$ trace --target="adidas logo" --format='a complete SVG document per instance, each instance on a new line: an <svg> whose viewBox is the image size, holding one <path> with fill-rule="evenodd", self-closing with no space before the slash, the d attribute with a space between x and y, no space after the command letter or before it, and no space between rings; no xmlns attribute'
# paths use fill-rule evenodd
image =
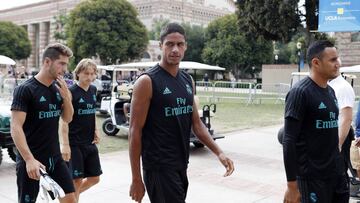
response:
<svg viewBox="0 0 360 203"><path fill-rule="evenodd" d="M172 93L168 88L167 86L163 92L163 95L167 94L171 94Z"/></svg>
<svg viewBox="0 0 360 203"><path fill-rule="evenodd" d="M40 100L38 101L41 102L45 102L46 100L44 96L41 96Z"/></svg>
<svg viewBox="0 0 360 203"><path fill-rule="evenodd" d="M80 98L79 103L83 103L86 102L82 99L84 98Z"/></svg>
<svg viewBox="0 0 360 203"><path fill-rule="evenodd" d="M326 109L327 108L323 102L321 102L318 108L319 109Z"/></svg>

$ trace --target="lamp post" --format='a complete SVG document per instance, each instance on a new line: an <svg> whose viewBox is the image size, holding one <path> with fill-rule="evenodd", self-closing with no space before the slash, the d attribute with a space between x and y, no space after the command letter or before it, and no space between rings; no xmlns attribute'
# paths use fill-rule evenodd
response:
<svg viewBox="0 0 360 203"><path fill-rule="evenodd" d="M277 54L274 56L275 62L276 65L278 60L278 55Z"/></svg>
<svg viewBox="0 0 360 203"><path fill-rule="evenodd" d="M298 57L298 72L300 72L300 65L301 55L301 51L302 43L301 42L297 42L296 46L298 51L297 53Z"/></svg>

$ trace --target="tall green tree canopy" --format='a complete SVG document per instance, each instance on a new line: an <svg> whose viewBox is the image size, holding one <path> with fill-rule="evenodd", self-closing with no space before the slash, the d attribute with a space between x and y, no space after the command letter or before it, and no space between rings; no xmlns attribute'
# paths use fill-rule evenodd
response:
<svg viewBox="0 0 360 203"><path fill-rule="evenodd" d="M304 7L305 13L299 9L299 0L238 0L237 5L238 9L237 14L239 18L239 25L240 29L244 30L251 35L258 35L262 36L266 39L286 42L290 41L293 35L297 33L298 28L302 26L300 22L305 21L307 32L307 41L311 41L312 38L317 38L319 34L311 34L310 30L317 30L318 26L318 14L319 0L305 0L304 5L300 5L300 7Z"/></svg>
<svg viewBox="0 0 360 203"><path fill-rule="evenodd" d="M167 19L159 18L161 19L155 18L152 23L152 29L149 33L149 39L151 40L155 40L159 41L160 39L160 34L163 27L165 27L166 24L170 23L170 21L171 20Z"/></svg>
<svg viewBox="0 0 360 203"><path fill-rule="evenodd" d="M186 34L187 47L187 51L185 52L184 59L182 60L188 61L203 62L201 55L204 47L205 41L205 30L206 29L201 26L186 24L182 24L185 30Z"/></svg>
<svg viewBox="0 0 360 203"><path fill-rule="evenodd" d="M238 22L240 29L246 31L248 35L252 35L261 36L268 40L277 40L289 41L301 22L297 8L297 2L300 0L285 0L287 1L279 0L238 0L237 3L238 11L236 12L238 16L239 22Z"/></svg>
<svg viewBox="0 0 360 203"><path fill-rule="evenodd" d="M273 47L271 42L265 40L261 37L257 37L247 36L241 31L237 25L237 19L235 14L225 16L214 21L209 24L206 34L205 47L202 54L203 60L207 63L224 67L228 70L231 70L237 77L244 77L248 74L252 74L255 67L255 71L259 71L261 64L272 62L273 53Z"/></svg>
<svg viewBox="0 0 360 203"><path fill-rule="evenodd" d="M0 22L0 55L4 55L10 57L10 58L18 60L28 58L31 52L31 44L28 37L26 30L22 27L15 24L11 22L7 22L3 21L4 22Z"/></svg>
<svg viewBox="0 0 360 203"><path fill-rule="evenodd" d="M141 57L146 48L148 42L148 38L146 28L137 17L137 13L134 7L126 0L91 0L82 2L70 13L69 22L67 27L68 37L68 44L73 50L76 61L82 60L80 58L87 57L98 56L103 64L109 64L126 62Z"/></svg>

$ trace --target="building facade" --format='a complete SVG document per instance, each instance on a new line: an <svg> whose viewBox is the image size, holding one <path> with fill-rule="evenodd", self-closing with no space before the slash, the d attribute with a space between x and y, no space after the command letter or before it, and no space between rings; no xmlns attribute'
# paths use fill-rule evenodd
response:
<svg viewBox="0 0 360 203"><path fill-rule="evenodd" d="M39 68L41 63L40 58L45 47L50 43L55 42L54 34L62 28L60 24L56 23L56 17L62 15L67 14L78 4L83 0L48 0L36 3L4 10L0 10L0 21L10 21L16 24L23 26L27 32L32 45L32 51L29 58L20 62L23 65L29 69ZM235 12L236 7L232 0L128 0L137 10L139 14L139 18L149 31L151 29L155 21L162 19L168 19L174 22L181 22L189 23L193 25L201 25L206 26L208 23L216 18ZM154 41L150 41L146 52L143 56L143 60L150 61L154 61L159 60L159 56L160 52L158 42Z"/></svg>
<svg viewBox="0 0 360 203"><path fill-rule="evenodd" d="M342 64L342 66L346 66L359 65L360 63L360 32L335 32L334 36L336 40L336 46L338 50L339 56L341 60Z"/></svg>

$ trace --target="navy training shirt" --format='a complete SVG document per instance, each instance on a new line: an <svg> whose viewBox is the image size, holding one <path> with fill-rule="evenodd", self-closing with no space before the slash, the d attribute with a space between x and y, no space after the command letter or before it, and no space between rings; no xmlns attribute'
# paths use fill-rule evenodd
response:
<svg viewBox="0 0 360 203"><path fill-rule="evenodd" d="M48 87L41 83L34 77L29 79L22 84L15 88L13 95L13 100L11 108L12 111L21 111L26 113L26 118L23 126L23 130L25 134L27 143L32 153L36 159L43 158L45 155L45 158L53 156L61 155L60 151L58 129L59 117L61 116L62 98L54 82Z"/></svg>
<svg viewBox="0 0 360 203"><path fill-rule="evenodd" d="M69 88L72 94L72 103L74 110L73 120L69 124L69 139L70 145L74 146L79 145L87 145L91 144L94 139L95 127L96 102L96 86L90 85L89 89L86 91L80 87L76 83Z"/></svg>
<svg viewBox="0 0 360 203"><path fill-rule="evenodd" d="M151 78L152 84L152 97L144 127L142 131L142 160L144 169L160 169L183 170L187 168L189 153L189 142L192 123L193 101L193 89L191 77L184 70L179 70L177 75L174 77L160 66L156 65L145 73Z"/></svg>
<svg viewBox="0 0 360 203"><path fill-rule="evenodd" d="M300 132L298 137L289 139L285 131L284 144L284 158L287 175L288 180L294 180L296 176L308 178L317 178L322 179L334 177L340 172L337 169L338 164L337 162L339 154L338 143L338 116L339 112L337 104L337 100L333 89L329 85L325 88L319 87L309 76L296 84L289 92L286 97L285 115L285 119L291 118L297 120L300 127ZM292 160L296 160L296 167L291 164ZM295 151L291 151L291 145L295 147Z"/></svg>

